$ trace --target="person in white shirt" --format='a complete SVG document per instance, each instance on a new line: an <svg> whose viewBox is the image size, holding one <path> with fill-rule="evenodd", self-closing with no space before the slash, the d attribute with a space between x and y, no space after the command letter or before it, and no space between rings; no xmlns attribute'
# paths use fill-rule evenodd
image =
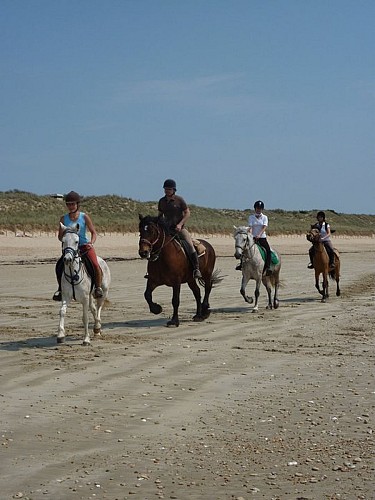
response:
<svg viewBox="0 0 375 500"><path fill-rule="evenodd" d="M331 229L330 224L326 222L325 217L325 212L319 211L316 217L318 222L310 226L312 229L315 228L319 230L321 238L322 243L323 243L329 257L329 265L331 271L335 268L334 257L334 248L331 239ZM309 250L310 262L308 265L309 270L314 268L313 264L314 250L313 245Z"/></svg>
<svg viewBox="0 0 375 500"><path fill-rule="evenodd" d="M270 276L272 273L270 269L271 261L271 250L269 244L267 240L266 229L268 226L268 217L261 211L264 209L264 205L263 201L259 200L254 203L254 214L249 215L248 223L249 231L253 236L255 242L264 248L266 253L265 263L263 271L263 275ZM236 268L236 270L242 270L242 260Z"/></svg>

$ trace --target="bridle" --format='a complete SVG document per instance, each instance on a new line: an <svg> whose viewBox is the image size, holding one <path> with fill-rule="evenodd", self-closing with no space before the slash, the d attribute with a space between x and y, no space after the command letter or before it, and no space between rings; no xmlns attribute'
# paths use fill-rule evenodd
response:
<svg viewBox="0 0 375 500"><path fill-rule="evenodd" d="M161 252L166 245L171 241L175 239L175 235L166 243L166 234L165 230L161 228L157 223L153 222L148 222L150 223L144 225L143 227L144 231L147 225L154 227L156 230L156 238L152 241L146 238L140 238L140 244L143 243L149 246L150 250L149 249L150 255L148 260L152 261L156 261L159 257ZM154 250L155 245L159 242L161 242L159 247Z"/></svg>
<svg viewBox="0 0 375 500"><path fill-rule="evenodd" d="M69 274L65 270L65 260L64 263L64 276L68 283L72 286L73 292L73 297L75 301L75 292L74 287L78 285L82 282L85 274L81 273L83 266L83 262L80 256L78 248L76 249L70 246L66 246L68 247L63 248L62 254L63 258L67 255L71 255L72 259L69 264ZM68 233L73 233L78 234L73 230L68 229L63 232L63 237ZM78 268L73 266L76 261L78 264Z"/></svg>
<svg viewBox="0 0 375 500"><path fill-rule="evenodd" d="M242 235L246 235L245 243L242 247L242 245L236 244L235 247L236 249L240 249L242 252L243 255L246 249L250 250L249 251L249 253L253 246L254 248L255 243L254 238L252 244L250 244L250 240L249 233L244 231L240 231L235 235L237 236L241 234Z"/></svg>

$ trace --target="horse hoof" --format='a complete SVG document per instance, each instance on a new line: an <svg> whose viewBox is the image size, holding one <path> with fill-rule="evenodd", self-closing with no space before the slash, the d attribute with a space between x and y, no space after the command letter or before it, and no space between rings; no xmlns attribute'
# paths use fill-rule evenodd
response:
<svg viewBox="0 0 375 500"><path fill-rule="evenodd" d="M93 330L94 334L100 336L101 332L101 328L94 328Z"/></svg>
<svg viewBox="0 0 375 500"><path fill-rule="evenodd" d="M58 344L63 343L64 343L64 337L57 337L57 343L60 343Z"/></svg>
<svg viewBox="0 0 375 500"><path fill-rule="evenodd" d="M92 344L91 343L90 341L83 341L82 345L84 346L88 346Z"/></svg>
<svg viewBox="0 0 375 500"><path fill-rule="evenodd" d="M203 322L205 318L202 316L200 316L196 315L192 318L194 322Z"/></svg>
<svg viewBox="0 0 375 500"><path fill-rule="evenodd" d="M177 322L170 320L172 321L168 321L166 326L169 327L177 327L175 328L179 327L179 322Z"/></svg>
<svg viewBox="0 0 375 500"><path fill-rule="evenodd" d="M274 303L274 309L277 309L279 306L279 302L278 301Z"/></svg>
<svg viewBox="0 0 375 500"><path fill-rule="evenodd" d="M159 304L155 304L151 306L150 307L150 312L156 315L160 314L162 312L162 308Z"/></svg>

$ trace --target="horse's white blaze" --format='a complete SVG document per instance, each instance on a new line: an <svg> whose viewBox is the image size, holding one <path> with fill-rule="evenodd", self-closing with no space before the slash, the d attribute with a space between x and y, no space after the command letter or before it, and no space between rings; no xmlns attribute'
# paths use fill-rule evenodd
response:
<svg viewBox="0 0 375 500"><path fill-rule="evenodd" d="M61 224L64 231L64 235L62 239L62 248L64 264L64 270L61 282L62 302L59 317L60 315L57 338L58 342L62 342L65 337L65 318L67 309L70 303L74 299L83 305L83 314L84 336L83 345L90 345L89 322L89 309L94 317L94 333L100 336L101 328L101 311L108 294L111 278L110 271L107 264L102 258L98 257L98 261L103 273L102 283L103 297L96 299L91 291L91 279L86 270L78 253L78 244L79 240L77 230L73 230Z"/></svg>
<svg viewBox="0 0 375 500"><path fill-rule="evenodd" d="M281 263L279 255L279 263L274 266L272 276L263 276L264 262L259 249L247 227L243 226L238 227L234 226L235 252L235 257L242 260L242 279L240 292L246 302L253 303L253 298L246 295L246 287L250 279L256 280L255 297L255 303L252 312L258 311L258 300L260 292L260 284L263 283L267 290L268 298L268 302L267 309L278 308L279 271L280 273ZM273 304L272 305L271 290L272 285L275 289Z"/></svg>

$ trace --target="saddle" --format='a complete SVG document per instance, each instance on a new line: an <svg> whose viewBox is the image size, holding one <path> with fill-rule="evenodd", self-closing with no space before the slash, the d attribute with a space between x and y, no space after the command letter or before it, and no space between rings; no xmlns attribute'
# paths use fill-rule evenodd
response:
<svg viewBox="0 0 375 500"><path fill-rule="evenodd" d="M279 264L279 260L277 254L271 248L271 265L275 265ZM257 245L260 251L263 260L265 263L266 257L266 253L265 249L258 244Z"/></svg>
<svg viewBox="0 0 375 500"><path fill-rule="evenodd" d="M198 257L198 258L204 255L206 250L205 247L201 241L193 238L192 241L194 247L197 253ZM185 253L188 258L190 259L190 248L187 242L176 234L175 241L181 246Z"/></svg>
<svg viewBox="0 0 375 500"><path fill-rule="evenodd" d="M89 258L88 258L86 253L80 253L81 258L85 267L87 272L89 275L91 279L91 291L93 290L95 282L95 269L92 263Z"/></svg>

